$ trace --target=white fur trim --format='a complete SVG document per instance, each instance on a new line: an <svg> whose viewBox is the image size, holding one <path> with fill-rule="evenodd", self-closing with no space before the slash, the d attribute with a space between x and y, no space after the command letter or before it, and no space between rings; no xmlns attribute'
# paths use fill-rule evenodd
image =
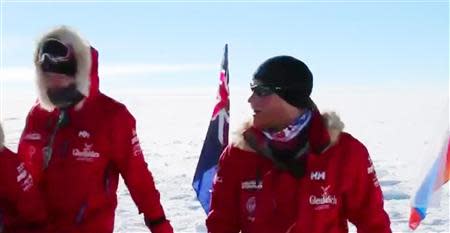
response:
<svg viewBox="0 0 450 233"><path fill-rule="evenodd" d="M55 107L48 98L46 88L43 81L44 73L38 64L39 57L39 50L45 41L50 38L55 38L68 45L72 46L77 64L77 70L75 78L77 88L85 97L89 96L90 84L90 74L92 63L90 47L89 43L83 39L81 37L76 31L66 26L60 26L44 34L38 41L34 56L34 60L36 71L38 89L40 102L42 107L50 112Z"/></svg>
<svg viewBox="0 0 450 233"><path fill-rule="evenodd" d="M231 144L235 147L245 151L247 151L256 152L248 145L243 136L243 133L253 125L253 123L251 119L249 119L240 125L242 126L232 133L232 137Z"/></svg>
<svg viewBox="0 0 450 233"><path fill-rule="evenodd" d="M328 129L330 137L331 142L332 146L334 144L338 141L339 137L345 126L336 112L332 111L330 111L322 114L322 116Z"/></svg>
<svg viewBox="0 0 450 233"><path fill-rule="evenodd" d="M339 137L343 130L345 125L341 120L339 116L334 111L330 111L322 114L322 116L329 132L331 144L330 146L336 144L339 139ZM234 132L233 135L232 144L233 146L242 150L254 152L254 151L246 142L243 136L243 132L252 126L252 120L246 120L239 129Z"/></svg>

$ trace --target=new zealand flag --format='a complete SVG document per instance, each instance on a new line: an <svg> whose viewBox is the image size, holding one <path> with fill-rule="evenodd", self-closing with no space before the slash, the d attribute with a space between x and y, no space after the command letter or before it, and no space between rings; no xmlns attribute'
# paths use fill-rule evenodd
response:
<svg viewBox="0 0 450 233"><path fill-rule="evenodd" d="M213 180L216 173L219 158L222 152L228 143L229 125L229 110L230 106L229 95L229 89L228 85L229 81L228 62L228 46L225 44L224 55L220 75L220 83L217 95L217 102L214 108L211 120L199 159L193 181L192 185L197 195L197 197L206 213L209 212L211 193Z"/></svg>

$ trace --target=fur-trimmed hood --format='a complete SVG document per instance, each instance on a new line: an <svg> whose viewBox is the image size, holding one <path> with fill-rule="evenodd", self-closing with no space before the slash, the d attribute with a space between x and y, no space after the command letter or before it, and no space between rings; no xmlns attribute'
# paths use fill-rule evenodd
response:
<svg viewBox="0 0 450 233"><path fill-rule="evenodd" d="M75 73L76 86L79 92L86 97L90 97L94 95L98 92L99 85L98 70L98 52L74 30L66 26L61 26L51 30L43 35L38 41L34 55L34 62L36 71L37 83L38 88L40 105L45 109L50 111L56 107L51 102L47 94L47 90L44 84L44 73L39 64L39 52L45 41L52 38L56 39L67 45L72 47L77 64L76 75Z"/></svg>
<svg viewBox="0 0 450 233"><path fill-rule="evenodd" d="M332 111L321 113L321 117L328 131L330 138L330 146L336 144L339 139L340 134L342 133L345 126L336 112ZM252 126L252 121L248 120L235 132L233 134L232 141L231 143L233 146L246 151L254 151L247 143L244 138L243 133Z"/></svg>

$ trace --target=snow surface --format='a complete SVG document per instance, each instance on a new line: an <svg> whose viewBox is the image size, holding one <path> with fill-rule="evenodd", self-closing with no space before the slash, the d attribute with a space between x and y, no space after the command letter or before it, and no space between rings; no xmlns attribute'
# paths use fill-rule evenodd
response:
<svg viewBox="0 0 450 233"><path fill-rule="evenodd" d="M435 155L429 154L430 148L436 147L436 133L448 124L448 87L404 88L380 87L315 87L313 98L321 110L334 110L338 112L346 125L345 129L364 143L368 148L375 166L385 197L385 208L391 219L393 232L408 232L409 203L427 166ZM177 89L171 90L144 88L133 90L106 90L107 94L126 104L137 120L139 137L150 169L155 177L157 187L160 191L164 208L176 232L205 232L204 220L206 216L200 206L191 187L191 182L215 101L216 88L202 89ZM17 150L17 144L28 111L34 102L36 94L32 91L20 91L16 88L10 90L5 84L1 97L1 114L6 136L6 145L13 150ZM123 182L118 189L119 203L116 213L115 233L148 232ZM416 232L449 232L449 186L448 183L440 194L441 200L440 207L431 209L429 215ZM250 92L231 88L231 126L232 130L251 115L247 99Z"/></svg>

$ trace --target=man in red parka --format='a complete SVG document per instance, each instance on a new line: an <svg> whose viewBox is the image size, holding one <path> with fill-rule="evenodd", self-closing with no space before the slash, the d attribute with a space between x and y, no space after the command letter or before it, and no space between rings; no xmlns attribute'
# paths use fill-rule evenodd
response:
<svg viewBox="0 0 450 233"><path fill-rule="evenodd" d="M140 213L144 214L145 223L153 233L173 233L172 227L166 217L160 202L160 195L145 161L136 132L136 121L124 105L105 95L99 91L98 62L98 52L75 32L67 27L59 27L45 34L38 43L34 58L39 94L39 99L28 114L25 127L19 143L19 154L24 157L27 166L36 178L40 188L45 197L49 214L49 222L46 232L65 233L77 232L96 233L113 233L119 174L121 174Z"/></svg>
<svg viewBox="0 0 450 233"><path fill-rule="evenodd" d="M334 113L322 116L310 97L313 81L312 74L307 66L298 59L288 56L279 56L268 59L256 70L251 87L253 93L248 100L254 112L253 122L245 126L231 145L226 148L220 158L218 170L213 186L211 208L206 223L209 233L348 233L348 220L355 225L359 233L391 233L389 218L383 208L383 195L367 150L363 144L349 134L342 131L344 125Z"/></svg>
<svg viewBox="0 0 450 233"><path fill-rule="evenodd" d="M5 233L11 232L18 233L33 233L38 231L46 219L45 205L44 204L31 175L25 168L24 163L20 161L17 155L4 146L4 133L0 124L0 232Z"/></svg>

